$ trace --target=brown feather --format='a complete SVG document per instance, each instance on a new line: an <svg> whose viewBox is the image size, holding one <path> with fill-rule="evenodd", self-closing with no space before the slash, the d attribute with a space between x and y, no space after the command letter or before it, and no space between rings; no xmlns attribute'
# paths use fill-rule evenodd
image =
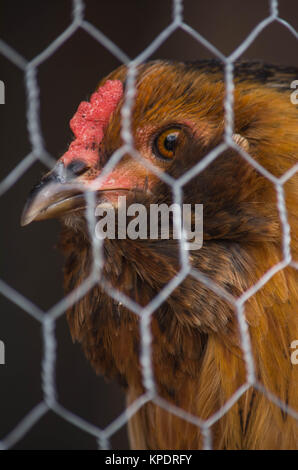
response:
<svg viewBox="0 0 298 470"><path fill-rule="evenodd" d="M220 409L246 380L246 369L235 311L228 303L192 276L188 276L153 315L151 327L153 336L152 359L154 374L159 395L176 406L206 420ZM226 151L184 187L184 202L204 203L204 244L202 249L191 253L191 264L236 298L255 284L266 271L282 259L282 233L274 185L260 174L232 149ZM192 64L158 62L140 66L137 82L138 92L133 112L133 129L137 148L142 152L142 142L137 129L147 126L154 128L182 120L194 122L197 139L190 140L187 153L178 155L177 162L167 171L175 178L190 168L223 140L224 114L223 103L225 91L221 68L216 62ZM298 71L256 64L237 64L235 74L235 132L247 139L250 155L275 176L280 176L297 162L298 148L297 131L298 117L297 108L290 101L290 83ZM298 337L298 277L295 268L288 267L272 277L244 306L250 334L257 378L264 387L294 409L298 411L298 367L290 362L290 342ZM109 297L98 283L84 298L80 299L67 315L73 339L81 342L84 352L96 370L110 378L117 378L127 391L127 403L131 403L144 392L139 359L140 348L139 317ZM110 284L144 306L180 271L177 241L173 240L106 240L104 248L105 263L103 275ZM250 388L212 428L214 449L298 449L298 423L259 391ZM200 428L150 402L144 405L132 418L129 424L131 446L136 449L197 449L204 445ZM67 292L80 285L92 269L92 252L85 223L67 219L61 238L61 245L66 257L65 272L65 288ZM285 184L287 209L292 232L292 256L297 261L297 196L297 174ZM120 146L120 115L118 111L111 119L102 145L106 156ZM171 201L171 191L160 181L153 196L144 196L144 202ZM126 70L123 66L108 78L125 80Z"/></svg>

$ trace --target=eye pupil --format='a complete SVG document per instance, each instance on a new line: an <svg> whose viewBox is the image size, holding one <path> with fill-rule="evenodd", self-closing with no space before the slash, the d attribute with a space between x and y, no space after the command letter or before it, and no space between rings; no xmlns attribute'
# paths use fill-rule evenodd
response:
<svg viewBox="0 0 298 470"><path fill-rule="evenodd" d="M177 138L177 134L170 134L165 138L164 143L165 149L168 151L174 151L175 149Z"/></svg>

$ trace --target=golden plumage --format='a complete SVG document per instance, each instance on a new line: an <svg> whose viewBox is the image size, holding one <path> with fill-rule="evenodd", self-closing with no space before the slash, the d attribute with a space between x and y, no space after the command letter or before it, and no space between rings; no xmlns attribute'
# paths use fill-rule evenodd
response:
<svg viewBox="0 0 298 470"><path fill-rule="evenodd" d="M152 316L152 363L158 394L174 405L204 420L215 414L246 381L246 368L235 310L229 303L189 274ZM204 203L204 243L202 249L191 252L191 265L236 298L255 284L271 268L283 259L283 227L280 222L275 186L252 166L234 149L229 148L184 186L184 202ZM222 142L225 128L224 111L225 86L221 66L214 61L188 64L157 61L140 66L137 81L137 93L132 118L132 129L136 147L143 156L176 179ZM234 123L234 141L256 161L276 177L280 177L297 163L298 147L297 133L298 109L290 100L290 82L298 76L298 70L269 66L257 63L235 64ZM250 335L257 382L293 409L298 411L298 366L291 363L291 342L298 338L298 275L294 267L288 266L270 278L268 282L245 302L245 315ZM139 318L110 298L101 287L99 283L67 313L73 339L81 342L84 352L96 370L108 377L118 379L127 390L127 402L131 403L144 392L139 357L140 349ZM177 240L106 240L104 248L105 262L103 275L111 285L144 307L180 270ZM214 449L298 449L298 432L297 421L271 401L265 393L251 386L212 427ZM203 444L200 429L163 409L151 401L143 406L130 420L129 429L132 447L138 449L199 449ZM60 243L66 257L65 272L65 287L67 292L80 285L92 269L92 252L83 210L66 216ZM139 181L149 177L151 192L130 196L146 204L153 202L172 202L171 189L128 155L116 166L124 175L132 166ZM106 128L99 152L99 163L80 178L87 185L121 143L121 99ZM152 135L174 124L181 126L183 136L172 163L155 162L151 149ZM294 261L298 261L297 228L297 212L298 192L296 174L285 183L286 207L292 235L291 250ZM104 80L119 80L125 84L126 68L121 67Z"/></svg>

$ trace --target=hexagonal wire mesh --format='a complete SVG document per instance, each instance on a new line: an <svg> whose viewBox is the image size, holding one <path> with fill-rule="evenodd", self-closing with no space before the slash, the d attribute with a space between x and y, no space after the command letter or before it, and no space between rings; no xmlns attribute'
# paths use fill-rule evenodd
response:
<svg viewBox="0 0 298 470"><path fill-rule="evenodd" d="M124 144L113 154L99 178L103 178L127 152L137 159L171 186L175 202L181 207L183 192L183 185L204 169L224 151L229 147L235 148L247 162L275 185L277 196L277 204L282 230L283 259L267 271L260 280L238 298L233 297L200 272L190 266L185 245L185 233L180 242L180 272L144 307L102 282L102 287L107 290L110 296L123 304L140 318L140 336L141 340L140 361L145 393L135 401L119 416L102 430L61 406L56 395L55 372L56 350L55 322L72 305L89 291L97 281L102 265L102 242L95 235L95 199L91 193L86 193L87 207L86 215L93 246L93 268L89 277L76 289L50 309L46 314L30 301L0 279L0 292L7 298L40 323L43 331L44 353L42 364L42 380L43 400L32 409L0 443L2 449L10 448L25 435L36 422L50 410L79 428L92 435L97 439L101 449L110 448L109 439L115 433L146 403L152 401L169 412L199 427L204 437L204 449L212 449L212 425L222 417L250 387L254 387L280 408L298 420L298 413L264 387L256 378L249 333L245 317L245 302L258 291L279 271L290 265L297 269L297 264L291 259L290 242L290 228L287 217L283 185L298 171L298 163L279 179L271 174L235 143L232 137L234 121L233 107L234 87L233 73L234 63L268 25L277 22L287 28L297 40L298 34L290 24L279 16L278 0L269 0L269 15L258 24L232 54L226 56L183 20L183 0L173 0L173 13L172 22L132 61L121 49L92 24L84 19L84 0L73 0L72 9L72 22L63 33L59 36L44 50L29 62L8 44L0 39L0 53L24 72L27 95L27 128L32 150L6 177L0 184L0 196L4 193L38 160L50 168L56 162L44 147L39 117L39 89L36 76L38 67L50 57L80 28L90 35L118 59L128 66L126 91L122 108L122 125L121 136ZM225 130L224 141L178 180L160 172L140 156L135 148L131 128L131 114L136 92L135 83L138 65L149 58L169 36L178 29L183 30L206 48L224 64L226 93L224 105L225 113ZM237 314L240 332L242 348L247 370L246 383L241 386L215 414L205 421L174 406L159 396L156 390L151 358L151 346L152 336L150 325L152 315L161 304L184 279L190 274L233 306ZM181 210L174 213L174 223L179 230L181 223Z"/></svg>

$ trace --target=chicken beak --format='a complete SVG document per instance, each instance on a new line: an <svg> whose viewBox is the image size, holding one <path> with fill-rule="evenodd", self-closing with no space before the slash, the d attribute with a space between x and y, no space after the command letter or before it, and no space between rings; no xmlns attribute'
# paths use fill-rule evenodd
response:
<svg viewBox="0 0 298 470"><path fill-rule="evenodd" d="M64 166L60 161L52 171L43 177L40 183L35 186L30 193L24 208L21 218L21 225L24 226L29 224L33 221L59 217L65 213L71 212L85 208L86 204L86 200L84 194L86 190L83 185L77 182L66 174Z"/></svg>
<svg viewBox="0 0 298 470"><path fill-rule="evenodd" d="M34 221L52 218L58 218L67 213L84 210L87 204L86 199L86 193L91 191L96 193L97 200L102 201L105 195L109 194L108 199L112 202L113 196L117 199L118 195L132 191L146 191L150 190L150 183L146 174L141 174L136 171L134 163L125 167L116 167L100 182L88 180L84 183L80 177L80 172L69 171L69 166L65 168L63 161L59 160L54 169L43 177L40 183L35 186L32 190L25 205L21 218L21 225L24 226L29 224Z"/></svg>

